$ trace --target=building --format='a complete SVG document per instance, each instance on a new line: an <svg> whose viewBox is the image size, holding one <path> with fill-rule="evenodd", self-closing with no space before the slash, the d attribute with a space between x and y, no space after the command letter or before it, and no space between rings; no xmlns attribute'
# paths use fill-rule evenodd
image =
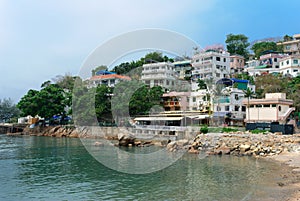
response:
<svg viewBox="0 0 300 201"><path fill-rule="evenodd" d="M90 87L96 87L98 85L105 85L109 87L113 87L118 83L121 81L130 81L131 79L130 77L122 75L114 74L106 74L102 75L97 75L93 76L88 80L89 86Z"/></svg>
<svg viewBox="0 0 300 201"><path fill-rule="evenodd" d="M248 123L265 122L269 123L274 122L278 122L284 124L287 122L291 114L295 109L296 108L292 107L293 104L293 100L287 99L286 98L286 94L284 93L266 93L264 99L244 99L243 102L243 106L247 106L246 111L246 117L245 121Z"/></svg>
<svg viewBox="0 0 300 201"><path fill-rule="evenodd" d="M186 111L188 108L188 101L190 94L190 92L170 92L168 93L164 93L162 97L163 106L165 111Z"/></svg>
<svg viewBox="0 0 300 201"><path fill-rule="evenodd" d="M230 65L231 73L239 73L243 72L245 64L245 60L243 56L239 55L231 55L230 58Z"/></svg>
<svg viewBox="0 0 300 201"><path fill-rule="evenodd" d="M208 78L211 79L211 77L215 83L218 79L229 77L230 73L230 62L229 53L223 50L206 50L208 51L198 53L193 56L192 61L192 65L194 69L192 71L192 78L195 82L198 79L204 79Z"/></svg>
<svg viewBox="0 0 300 201"><path fill-rule="evenodd" d="M191 60L182 60L184 61L179 61L173 62L174 67L174 71L175 70L177 74L179 79L186 80L190 80L192 75L192 67Z"/></svg>
<svg viewBox="0 0 300 201"><path fill-rule="evenodd" d="M166 62L158 62L160 63L156 63L144 64L143 66L141 80L147 85L151 87L158 86L160 86L166 89L172 90L176 88L177 86L178 75L177 74L174 70L174 66L172 63Z"/></svg>
<svg viewBox="0 0 300 201"><path fill-rule="evenodd" d="M288 76L295 77L299 75L300 75L300 55L293 55L286 57L279 60L280 68L280 73L284 75L284 76Z"/></svg>
<svg viewBox="0 0 300 201"><path fill-rule="evenodd" d="M287 55L282 54L275 52L268 52L268 51L264 53L266 54L261 55L258 62L260 63L257 63L257 60L253 60L249 62L247 68L245 68L245 71L249 73L249 75L253 76L260 75L267 73L278 73L280 72L279 68L280 68L279 60L287 56Z"/></svg>
<svg viewBox="0 0 300 201"><path fill-rule="evenodd" d="M241 126L243 125L246 114L246 108L243 104L244 94L243 90L237 88L227 87L222 90L221 94L217 95L214 96L213 101L213 123L217 125L219 125L223 123L229 125Z"/></svg>
<svg viewBox="0 0 300 201"><path fill-rule="evenodd" d="M278 41L277 46L282 46L283 48L284 53L286 53L290 55L300 54L300 34L295 34L293 37L293 39L288 41L279 42Z"/></svg>

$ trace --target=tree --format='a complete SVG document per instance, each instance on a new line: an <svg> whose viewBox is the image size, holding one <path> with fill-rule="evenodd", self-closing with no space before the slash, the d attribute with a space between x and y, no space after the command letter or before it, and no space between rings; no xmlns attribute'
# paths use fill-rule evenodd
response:
<svg viewBox="0 0 300 201"><path fill-rule="evenodd" d="M18 116L20 112L16 106L10 98L6 99L5 97L2 101L0 98L0 122L7 122L14 118L18 117Z"/></svg>
<svg viewBox="0 0 300 201"><path fill-rule="evenodd" d="M233 34L228 34L225 42L227 46L227 51L231 54L237 54L243 56L245 57L243 58L248 58L248 52L247 48L248 48L250 44L248 41L248 37L244 36L246 35L240 34L235 35Z"/></svg>
<svg viewBox="0 0 300 201"><path fill-rule="evenodd" d="M249 88L245 89L247 90L243 90L244 93L244 97L247 98L248 102L247 104L248 118L248 123L250 120L250 113L249 109L250 105L250 98L251 98L256 94Z"/></svg>
<svg viewBox="0 0 300 201"><path fill-rule="evenodd" d="M255 57L258 58L261 56L261 53L268 50L277 51L279 50L277 44L274 42L257 42L259 43L255 43L251 48L254 52L255 53Z"/></svg>
<svg viewBox="0 0 300 201"><path fill-rule="evenodd" d="M21 99L17 105L17 106L21 111L23 116L24 115L29 115L34 116L38 115L43 117L48 118L52 117L53 115L62 114L64 111L66 105L65 101L64 90L56 84L49 84L49 85L43 88L39 91L33 90L29 90L27 94L21 98Z"/></svg>
<svg viewBox="0 0 300 201"><path fill-rule="evenodd" d="M97 72L102 70L107 71L108 69L106 65L101 65L92 70L92 76L95 76Z"/></svg>
<svg viewBox="0 0 300 201"><path fill-rule="evenodd" d="M284 42L290 41L293 40L293 37L288 35L285 35L283 38Z"/></svg>
<svg viewBox="0 0 300 201"><path fill-rule="evenodd" d="M207 89L207 86L204 80L198 79L197 83L198 81L198 89L201 89L199 90L203 89Z"/></svg>
<svg viewBox="0 0 300 201"><path fill-rule="evenodd" d="M263 98L266 93L277 93L286 92L287 87L285 86L288 82L287 81L288 78L277 76L275 76L271 74L267 74L267 75L260 76L256 78L255 82L256 88L256 94L258 98Z"/></svg>

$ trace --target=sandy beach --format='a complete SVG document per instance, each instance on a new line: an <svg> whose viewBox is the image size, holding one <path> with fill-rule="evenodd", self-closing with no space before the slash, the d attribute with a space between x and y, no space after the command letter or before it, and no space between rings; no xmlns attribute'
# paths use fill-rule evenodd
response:
<svg viewBox="0 0 300 201"><path fill-rule="evenodd" d="M285 152L278 155L276 155L268 157L269 158L279 162L283 164L285 164L291 167L292 167L293 178L287 178L287 185L283 188L293 189L293 193L291 195L286 201L300 201L300 153L298 152Z"/></svg>

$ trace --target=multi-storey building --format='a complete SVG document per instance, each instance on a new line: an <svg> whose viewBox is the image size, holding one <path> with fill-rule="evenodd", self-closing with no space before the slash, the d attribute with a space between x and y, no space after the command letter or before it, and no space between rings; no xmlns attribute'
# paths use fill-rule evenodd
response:
<svg viewBox="0 0 300 201"><path fill-rule="evenodd" d="M182 61L178 61L174 62L173 61L174 69L177 73L179 79L186 80L190 80L192 75L192 67L191 60L184 60Z"/></svg>
<svg viewBox="0 0 300 201"><path fill-rule="evenodd" d="M193 56L192 61L192 67L193 65L194 69L192 72L192 78L193 80L210 78L211 79L215 82L220 79L223 78L228 77L230 73L230 62L229 53L223 50L206 50L208 51L198 53Z"/></svg>
<svg viewBox="0 0 300 201"><path fill-rule="evenodd" d="M279 73L280 70L279 69L280 67L279 60L287 56L287 55L274 52L266 52L266 54L261 55L259 59L259 63L257 66L257 60L254 60L248 63L249 67L245 68L245 71L249 73L249 75L254 75L252 76L259 75L266 73Z"/></svg>
<svg viewBox="0 0 300 201"><path fill-rule="evenodd" d="M245 60L243 56L239 55L230 55L230 65L231 73L241 73L244 69L245 64Z"/></svg>
<svg viewBox="0 0 300 201"><path fill-rule="evenodd" d="M280 42L277 43L277 46L282 46L283 48L284 53L286 53L290 55L300 54L300 34L295 34L293 37L293 39L288 41Z"/></svg>
<svg viewBox="0 0 300 201"><path fill-rule="evenodd" d="M284 75L285 76L290 76L295 77L299 75L300 73L300 55L293 55L286 57L279 60L280 68L280 73Z"/></svg>
<svg viewBox="0 0 300 201"><path fill-rule="evenodd" d="M145 84L151 87L156 86L160 86L166 89L172 90L176 89L178 77L177 73L174 70L174 66L172 63L166 62L159 62L161 63L156 63L144 64L143 67L141 79Z"/></svg>

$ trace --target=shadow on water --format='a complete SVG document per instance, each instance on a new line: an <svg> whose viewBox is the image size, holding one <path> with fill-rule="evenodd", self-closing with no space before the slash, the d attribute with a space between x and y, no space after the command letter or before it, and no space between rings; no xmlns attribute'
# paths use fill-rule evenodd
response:
<svg viewBox="0 0 300 201"><path fill-rule="evenodd" d="M186 155L170 166L160 171L148 174L133 175L117 172L104 166L94 159L86 150L79 139L42 137L9 137L1 135L0 140L0 165L1 169L0 176L0 199L7 200L120 200L264 200L268 199L275 200L281 200L283 191L278 190L277 182L282 180L280 176L282 167L278 164L246 157L218 156L213 156L200 159L195 155ZM136 152L138 148L131 148L126 151Z"/></svg>

